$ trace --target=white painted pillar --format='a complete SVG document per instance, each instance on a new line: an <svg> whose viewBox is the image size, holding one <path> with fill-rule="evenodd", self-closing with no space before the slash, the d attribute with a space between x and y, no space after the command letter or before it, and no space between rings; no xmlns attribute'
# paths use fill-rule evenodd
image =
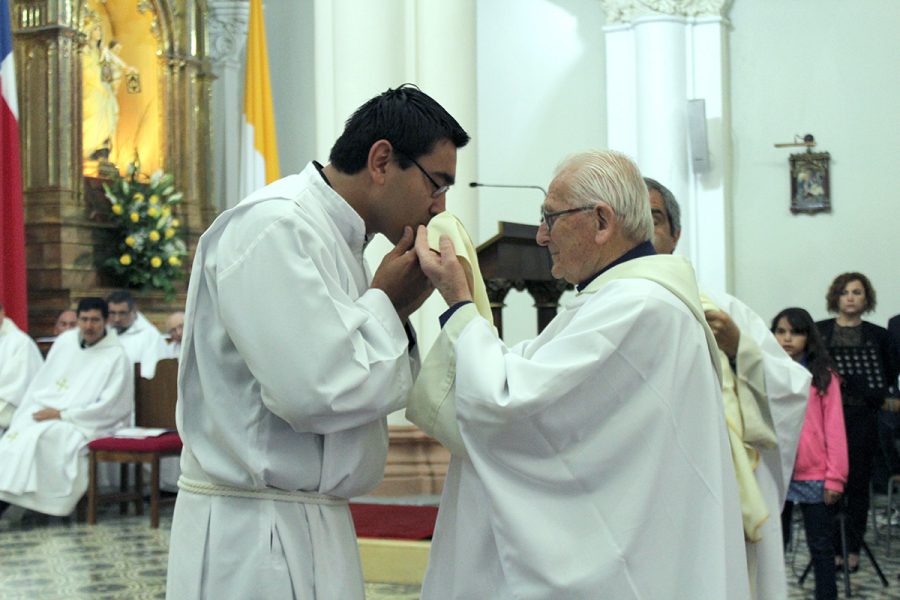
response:
<svg viewBox="0 0 900 600"><path fill-rule="evenodd" d="M643 173L660 181L674 193L682 208L682 234L677 253L690 257L702 288L726 290L729 286L730 228L727 211L730 153L726 67L727 51L723 17L724 1L687 0L674 4L653 3L658 10L651 10L644 0L610 0L604 2L608 25L605 29L607 48L607 95L609 147L635 157ZM690 156L687 114L687 100L705 99L708 142L712 168L702 174L694 171Z"/></svg>
<svg viewBox="0 0 900 600"><path fill-rule="evenodd" d="M689 219L683 225L699 281L704 288L732 291L734 282L732 257L733 237L729 205L732 195L731 176L730 97L727 84L727 63L726 22L720 17L696 18L690 29L692 68L689 79L688 97L705 99L707 136L711 168L704 173L691 173L688 213Z"/></svg>
<svg viewBox="0 0 900 600"><path fill-rule="evenodd" d="M687 154L685 56L685 21L683 17L663 15L641 18L634 22L636 44L637 130L638 150L636 158L643 173L664 183L678 198L687 198L688 162Z"/></svg>
<svg viewBox="0 0 900 600"><path fill-rule="evenodd" d="M223 210L235 205L241 200L238 180L240 144L240 127L242 116L243 80L242 74L249 16L249 0L210 0L208 34L212 69L216 78L212 83L211 113L213 177L210 193L218 209Z"/></svg>

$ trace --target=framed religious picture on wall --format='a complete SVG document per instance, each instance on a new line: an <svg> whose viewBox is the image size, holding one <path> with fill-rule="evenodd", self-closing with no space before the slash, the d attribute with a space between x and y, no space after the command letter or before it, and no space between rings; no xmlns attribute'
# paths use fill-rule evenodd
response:
<svg viewBox="0 0 900 600"><path fill-rule="evenodd" d="M791 205L790 209L792 213L806 213L827 212L831 211L829 172L830 153L826 152L817 153L808 152L790 155L791 175Z"/></svg>

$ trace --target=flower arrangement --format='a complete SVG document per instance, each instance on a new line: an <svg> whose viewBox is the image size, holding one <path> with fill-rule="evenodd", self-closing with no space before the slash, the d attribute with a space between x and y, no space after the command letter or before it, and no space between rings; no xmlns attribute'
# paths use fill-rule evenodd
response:
<svg viewBox="0 0 900 600"><path fill-rule="evenodd" d="M102 267L117 280L118 285L131 288L155 288L165 291L167 300L175 295L173 281L183 276L182 264L187 252L186 246L179 232L180 223L175 214L175 208L182 200L182 193L175 190L172 175L157 171L149 177L139 177L136 165L130 164L126 176L117 175L108 183L102 185L110 205L110 221L114 226L108 250L110 254L100 262Z"/></svg>

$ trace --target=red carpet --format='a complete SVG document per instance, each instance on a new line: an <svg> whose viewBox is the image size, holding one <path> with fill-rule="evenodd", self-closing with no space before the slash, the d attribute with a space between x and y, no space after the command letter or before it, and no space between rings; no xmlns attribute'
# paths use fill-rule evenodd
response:
<svg viewBox="0 0 900 600"><path fill-rule="evenodd" d="M385 538L416 540L426 540L432 537L438 508L433 506L389 505L382 504L350 503L350 509L358 537Z"/></svg>

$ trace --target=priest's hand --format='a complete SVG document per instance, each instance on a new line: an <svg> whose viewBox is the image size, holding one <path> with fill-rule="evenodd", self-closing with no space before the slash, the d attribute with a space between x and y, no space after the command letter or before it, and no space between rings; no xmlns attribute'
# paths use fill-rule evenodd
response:
<svg viewBox="0 0 900 600"><path fill-rule="evenodd" d="M44 408L33 413L33 417L35 421L55 420L59 420L61 418L59 409L49 408Z"/></svg>
<svg viewBox="0 0 900 600"><path fill-rule="evenodd" d="M371 287L383 290L394 306L401 321L406 322L410 314L419 308L435 289L420 267L416 252L413 248L413 231L411 227L405 226L403 235L396 245L383 259L373 277Z"/></svg>
<svg viewBox="0 0 900 600"><path fill-rule="evenodd" d="M737 354L740 337L740 331L731 318L726 312L717 310L713 311L705 311L705 315L707 322L713 333L719 348L727 355L729 359L734 360Z"/></svg>
<svg viewBox="0 0 900 600"><path fill-rule="evenodd" d="M425 226L420 225L416 236L415 249L422 269L449 306L464 301L472 301L472 297L464 268L458 259L452 242L448 236L442 235L440 239L440 255L433 251L428 244L428 235Z"/></svg>

